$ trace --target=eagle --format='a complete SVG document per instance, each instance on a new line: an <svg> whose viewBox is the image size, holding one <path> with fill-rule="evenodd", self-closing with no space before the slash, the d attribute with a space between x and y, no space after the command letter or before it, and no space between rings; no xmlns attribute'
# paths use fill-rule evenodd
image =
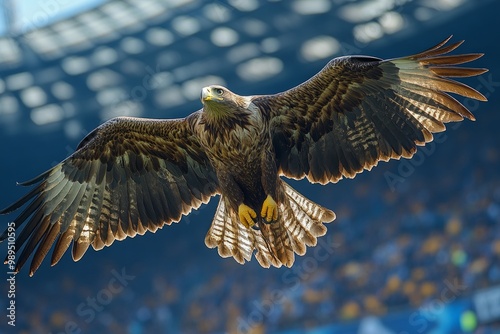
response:
<svg viewBox="0 0 500 334"><path fill-rule="evenodd" d="M72 260L79 261L89 247L100 250L118 240L151 232L175 222L219 194L220 200L204 242L210 248L217 248L221 257L232 257L241 264L251 260L253 254L261 267L293 266L295 254L302 255L327 231L325 224L336 219L334 212L311 201L287 184L282 177L322 184L334 183L343 178L352 178L364 170L370 170L380 161L413 157L418 147L433 140L433 133L445 131L444 123L475 119L471 112L448 93L482 101L487 99L477 90L449 78L476 76L488 70L455 66L482 57L480 53L448 55L464 42L450 43L451 36L432 48L414 55L386 60L369 56L345 56L334 58L318 73L302 84L280 93L269 95L241 96L217 84L201 89L202 108L186 117L177 119L114 118L97 127L80 142L73 154L52 168L22 185L33 187L24 196L0 212L5 215L24 206L22 212L9 223L17 229L25 225L15 239L15 248L20 250L15 269L19 271L31 255L30 276L34 274L54 244L50 265L58 262L72 243ZM0 237L0 241L7 240L9 228Z"/></svg>

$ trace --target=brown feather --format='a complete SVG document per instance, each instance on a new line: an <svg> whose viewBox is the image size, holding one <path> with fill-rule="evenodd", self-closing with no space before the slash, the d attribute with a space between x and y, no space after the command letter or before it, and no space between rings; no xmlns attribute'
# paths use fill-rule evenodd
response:
<svg viewBox="0 0 500 334"><path fill-rule="evenodd" d="M51 266L53 266L58 263L68 248L71 243L73 239L73 235L74 231L69 229L59 235L58 239L53 249L51 260Z"/></svg>
<svg viewBox="0 0 500 334"><path fill-rule="evenodd" d="M429 69L433 73L440 76L449 77L465 77L476 76L484 73L488 71L487 69L481 68L470 68L450 67L433 67Z"/></svg>
<svg viewBox="0 0 500 334"><path fill-rule="evenodd" d="M418 62L423 65L457 65L473 61L485 55L481 53L474 53L472 54L452 55L446 56L432 57L420 59Z"/></svg>
<svg viewBox="0 0 500 334"><path fill-rule="evenodd" d="M464 40L459 41L452 44L448 46L444 46L451 40L452 36L450 36L444 40L436 45L420 53L407 57L408 59L412 59L417 60L426 57L430 57L443 54L446 54L454 50L460 46L462 43L463 45Z"/></svg>
<svg viewBox="0 0 500 334"><path fill-rule="evenodd" d="M79 239L81 240L77 240L73 241L72 256L73 260L75 261L79 261L83 256L87 250L90 245L90 241L83 239Z"/></svg>
<svg viewBox="0 0 500 334"><path fill-rule="evenodd" d="M55 223L49 227L49 231L45 233L35 254L31 263L30 273L34 273L38 269L42 262L45 257L52 246L56 238L60 232L60 223Z"/></svg>

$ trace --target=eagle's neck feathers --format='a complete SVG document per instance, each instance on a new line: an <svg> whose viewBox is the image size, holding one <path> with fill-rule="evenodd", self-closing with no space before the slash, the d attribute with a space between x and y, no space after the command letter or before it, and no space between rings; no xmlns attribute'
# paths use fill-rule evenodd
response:
<svg viewBox="0 0 500 334"><path fill-rule="evenodd" d="M230 105L214 102L214 103L205 103L203 110L200 123L204 125L205 130L213 136L223 136L229 134L231 131L248 128L251 124L251 111L236 105Z"/></svg>

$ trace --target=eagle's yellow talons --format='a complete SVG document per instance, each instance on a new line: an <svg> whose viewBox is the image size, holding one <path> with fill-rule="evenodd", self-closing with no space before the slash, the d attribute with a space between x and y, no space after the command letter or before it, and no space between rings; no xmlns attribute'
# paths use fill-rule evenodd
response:
<svg viewBox="0 0 500 334"><path fill-rule="evenodd" d="M257 216L256 212L251 208L248 206L244 204L240 204L238 208L238 213L240 221L245 227L249 228L256 224L255 223L253 219L254 218L258 217Z"/></svg>
<svg viewBox="0 0 500 334"><path fill-rule="evenodd" d="M267 223L268 222L276 221L278 218L278 208L276 203L273 198L269 195L268 195L263 204L261 212L261 216L266 219Z"/></svg>

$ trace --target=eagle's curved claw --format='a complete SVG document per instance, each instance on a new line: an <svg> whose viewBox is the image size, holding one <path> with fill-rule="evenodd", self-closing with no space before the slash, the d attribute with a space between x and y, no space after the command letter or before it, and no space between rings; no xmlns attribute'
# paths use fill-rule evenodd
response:
<svg viewBox="0 0 500 334"><path fill-rule="evenodd" d="M256 224L255 223L253 219L254 218L258 217L256 213L253 209L243 203L239 205L238 209L238 213L240 221L245 227L249 228Z"/></svg>
<svg viewBox="0 0 500 334"><path fill-rule="evenodd" d="M276 203L273 198L269 195L268 195L263 204L261 212L261 216L266 219L267 222L270 223L277 220L278 218L278 208Z"/></svg>

